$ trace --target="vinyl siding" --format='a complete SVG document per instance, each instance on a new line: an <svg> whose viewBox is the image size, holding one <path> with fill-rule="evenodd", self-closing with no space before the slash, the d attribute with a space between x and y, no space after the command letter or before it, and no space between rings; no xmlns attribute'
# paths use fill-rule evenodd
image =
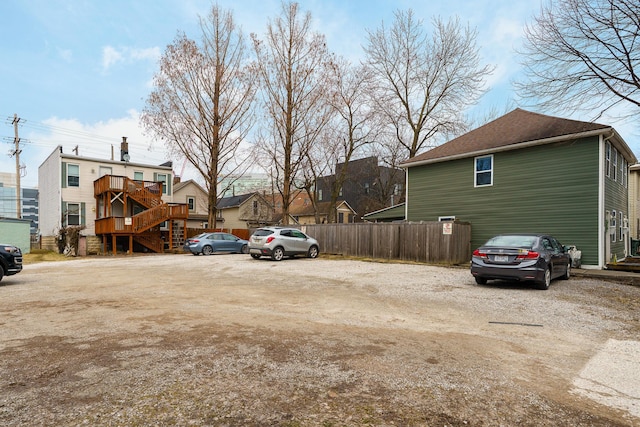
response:
<svg viewBox="0 0 640 427"><path fill-rule="evenodd" d="M582 252L582 264L598 264L598 177L599 163L598 138L559 143L495 153L493 159L493 186L474 188L474 157L408 168L407 221L435 221L440 216L455 216L457 220L470 222L472 226L472 248L477 247L492 236L499 233L520 232L544 232L553 234L565 245L576 245Z"/></svg>
<svg viewBox="0 0 640 427"><path fill-rule="evenodd" d="M617 214L615 231L616 235L615 242L612 242L610 247L612 257L614 253L619 261L625 257L625 244L624 240L620 240L619 231L620 224L619 219L619 212L623 211L623 217L629 218L628 188L624 186L620 180L620 174L618 174L618 180L615 181L610 177L605 178L605 211L611 212L615 210ZM609 259L604 261L607 262L612 261Z"/></svg>

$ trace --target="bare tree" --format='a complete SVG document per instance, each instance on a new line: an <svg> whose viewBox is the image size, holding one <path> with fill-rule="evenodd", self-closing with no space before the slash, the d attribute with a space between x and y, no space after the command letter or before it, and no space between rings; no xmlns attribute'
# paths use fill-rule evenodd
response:
<svg viewBox="0 0 640 427"><path fill-rule="evenodd" d="M231 12L223 12L215 5L206 19L199 19L202 35L200 43L187 38L184 33L179 33L174 42L167 47L160 61L160 69L154 79L154 88L147 100L141 119L146 131L167 142L171 150L176 154L184 157L201 175L208 191L208 221L211 227L216 227L217 183L226 177L237 173L242 164L236 155L252 124L252 104L255 97L255 86L252 79L245 73L248 59L246 44L242 32L236 26Z"/></svg>
<svg viewBox="0 0 640 427"><path fill-rule="evenodd" d="M430 148L438 144L438 137L442 132L455 133L465 129L465 121L463 113L467 107L475 104L483 93L485 79L494 69L490 66L481 66L476 40L476 31L461 25L458 19L452 19L447 22L437 19L433 19L433 34L428 35L421 21L416 20L412 11L396 11L393 26L388 29L383 25L376 30L368 32L368 45L364 47L368 63L374 72L377 92L373 100L377 109L391 128L397 143L406 149L406 157L413 157L425 148Z"/></svg>
<svg viewBox="0 0 640 427"><path fill-rule="evenodd" d="M636 0L558 0L554 2L549 1L535 18L533 23L525 28L525 43L521 52L524 57L525 72L528 79L517 83L516 88L521 96L546 109L567 112L586 111L595 112L595 119L609 109L623 102L640 106L640 2Z"/></svg>
<svg viewBox="0 0 640 427"><path fill-rule="evenodd" d="M330 104L337 117L334 122L336 133L334 142L325 156L326 162L331 162L336 165L340 164L339 168L335 170L334 178L330 184L329 222L336 222L335 209L340 192L348 176L348 166L351 159L358 155L363 147L374 142L379 131L375 117L375 110L371 107L368 89L371 78L370 69L366 66L354 66L343 58L338 58L330 66L332 95L330 99Z"/></svg>
<svg viewBox="0 0 640 427"><path fill-rule="evenodd" d="M257 59L256 71L261 83L263 97L262 104L267 123L257 141L259 148L274 168L275 184L282 198L283 206L283 223L288 224L291 192L306 156L317 140L329 117L330 110L326 101L326 64L330 59L323 34L312 32L311 17L309 13L302 15L297 3L283 3L281 15L268 23L265 41L260 40L257 35L251 34Z"/></svg>

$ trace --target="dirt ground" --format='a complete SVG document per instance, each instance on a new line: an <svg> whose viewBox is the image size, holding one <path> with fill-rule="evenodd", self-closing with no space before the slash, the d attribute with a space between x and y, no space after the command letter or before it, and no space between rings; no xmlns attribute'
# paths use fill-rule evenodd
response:
<svg viewBox="0 0 640 427"><path fill-rule="evenodd" d="M248 255L195 256L179 254L87 258L27 265L21 273L0 281L0 424L6 426L105 425L286 426L631 426L640 424L640 402L633 381L618 387L605 384L609 376L606 356L599 381L592 374L594 358L605 348L624 348L630 361L639 359L634 351L640 332L640 288L617 283L573 277L568 281L554 281L547 292L510 282L478 287L467 269L335 259L252 260ZM596 384L601 390L602 399L588 386Z"/></svg>

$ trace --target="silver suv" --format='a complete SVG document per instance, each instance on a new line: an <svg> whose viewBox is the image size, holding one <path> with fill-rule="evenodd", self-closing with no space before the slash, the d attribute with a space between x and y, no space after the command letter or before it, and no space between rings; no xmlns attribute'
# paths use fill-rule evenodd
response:
<svg viewBox="0 0 640 427"><path fill-rule="evenodd" d="M319 253L319 246L318 241L295 228L275 227L264 227L256 230L249 239L249 253L254 259L258 259L262 256L268 256L276 261L280 261L286 256L304 255L310 258L316 258Z"/></svg>

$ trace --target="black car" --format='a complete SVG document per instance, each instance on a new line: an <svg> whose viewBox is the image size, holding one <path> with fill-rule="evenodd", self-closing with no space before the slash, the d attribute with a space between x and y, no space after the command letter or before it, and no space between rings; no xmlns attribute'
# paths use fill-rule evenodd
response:
<svg viewBox="0 0 640 427"><path fill-rule="evenodd" d="M534 282L537 288L545 290L549 288L551 280L556 278L569 279L571 266L571 258L568 252L568 248L561 245L555 237L543 234L505 234L493 237L473 252L471 267L471 273L475 278L476 283L482 285L486 284L488 280L495 279L530 281Z"/></svg>
<svg viewBox="0 0 640 427"><path fill-rule="evenodd" d="M4 276L8 276L16 274L22 271L22 255L21 250L17 247L12 245L6 244L0 244L0 281Z"/></svg>

